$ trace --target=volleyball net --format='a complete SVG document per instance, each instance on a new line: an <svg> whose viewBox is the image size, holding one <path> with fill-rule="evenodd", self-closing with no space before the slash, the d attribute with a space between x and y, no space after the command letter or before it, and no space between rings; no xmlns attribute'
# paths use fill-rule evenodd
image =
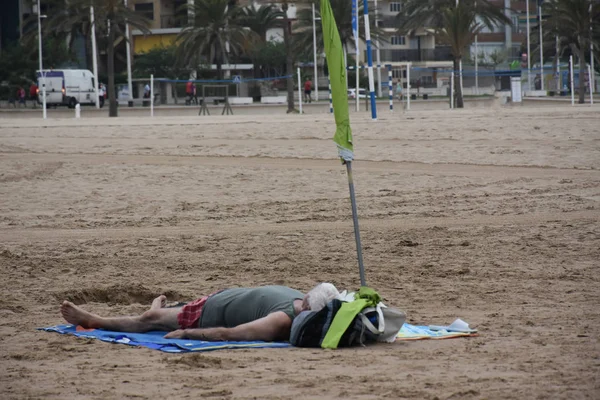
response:
<svg viewBox="0 0 600 400"><path fill-rule="evenodd" d="M579 88L579 70L567 64L526 69L520 68L501 68L497 66L464 64L457 70L450 61L435 67L421 67L408 62L375 65L375 91L370 92L367 82L367 66L358 66L358 79L356 79L356 66L348 66L348 101L351 110L373 112L371 105L375 104L380 112L400 110L409 111L413 101L447 101L447 107L455 108L457 99L457 92L461 90L463 98L501 96L521 99L526 96L542 97L547 96L573 96ZM322 75L315 81L311 74L299 70L298 75L261 78L246 78L236 74L228 79L175 79L153 78L152 105L197 106L199 115L209 115L212 109L222 107L221 114L233 114L236 105L265 104L287 104L287 79L292 78L294 85L294 100L296 107L306 100L302 89L305 78L313 80L312 100L321 100L310 105L312 111L333 113L328 77ZM588 75L583 75L588 91L594 91ZM371 95L376 97L377 103L369 102Z"/></svg>

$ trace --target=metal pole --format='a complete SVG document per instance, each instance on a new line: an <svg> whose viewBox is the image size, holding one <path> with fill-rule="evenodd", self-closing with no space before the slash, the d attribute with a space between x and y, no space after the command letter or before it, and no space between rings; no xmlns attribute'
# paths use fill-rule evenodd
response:
<svg viewBox="0 0 600 400"><path fill-rule="evenodd" d="M391 65L387 65L388 71L388 88L389 100L390 112L393 112L393 84L392 67Z"/></svg>
<svg viewBox="0 0 600 400"><path fill-rule="evenodd" d="M555 70L556 76L555 83L556 87L556 91L560 94L562 87L561 89L560 78L560 64L559 51L560 53L559 44L559 38L557 34L555 37L555 50L556 72Z"/></svg>
<svg viewBox="0 0 600 400"><path fill-rule="evenodd" d="M461 59L459 61L459 82L461 91L460 91L462 99L463 97L464 99L463 80L463 75L462 60L462 56ZM458 9L459 4L459 0L456 0L456 6Z"/></svg>
<svg viewBox="0 0 600 400"><path fill-rule="evenodd" d="M590 94L590 105L592 105L594 104L593 100L592 81L592 76L591 67L592 66L588 65L588 78Z"/></svg>
<svg viewBox="0 0 600 400"><path fill-rule="evenodd" d="M530 92L531 88L531 61L530 38L530 19L529 4L529 0L526 0L526 14L527 22L526 20L527 38L527 54L528 74L527 78L528 82L528 89Z"/></svg>
<svg viewBox="0 0 600 400"><path fill-rule="evenodd" d="M454 82L455 84L454 75L454 71L452 71L450 78L450 84L451 88L450 95L450 108L453 109L454 109Z"/></svg>
<svg viewBox="0 0 600 400"><path fill-rule="evenodd" d="M409 111L410 109L411 96L410 93L411 86L410 81L410 74L411 62L407 63L407 97L406 110Z"/></svg>
<svg viewBox="0 0 600 400"><path fill-rule="evenodd" d="M93 69L95 84L94 83L95 97L96 95L95 104L97 109L101 108L100 107L99 90L99 80L97 58L97 48L95 30L95 26L94 7L90 5L90 14L91 30L92 52Z"/></svg>
<svg viewBox="0 0 600 400"><path fill-rule="evenodd" d="M592 0L590 0L589 10L590 18L590 58L591 74L589 78L592 83L590 94L594 94L596 84L595 80L594 57L594 45L592 41L593 36L592 19L592 15L593 9L592 4Z"/></svg>
<svg viewBox="0 0 600 400"><path fill-rule="evenodd" d="M376 55L377 71L378 93L378 97L382 97L382 79L381 66L381 62L380 43L377 39L375 43L376 45ZM375 16L375 27L378 28L378 0L374 0Z"/></svg>
<svg viewBox="0 0 600 400"><path fill-rule="evenodd" d="M539 20L539 25L540 47L540 75L541 89L543 92L544 88L544 71L543 50L543 44L542 23L542 9L541 4L538 8Z"/></svg>
<svg viewBox="0 0 600 400"><path fill-rule="evenodd" d="M297 71L298 86L299 102L299 113L302 114L302 103L303 105L302 96L301 77L301 72L299 67L298 66Z"/></svg>
<svg viewBox="0 0 600 400"><path fill-rule="evenodd" d="M316 28L316 24L315 5L316 4L312 3L313 28L313 47L314 77L313 79L315 83L315 100L317 101L319 100L318 83L318 79L317 56L317 51Z"/></svg>
<svg viewBox="0 0 600 400"><path fill-rule="evenodd" d="M368 0L364 0L364 16L366 47L367 52L368 72L368 76L370 97L372 120L375 121L377 120L376 100L375 92L373 70L372 52L370 32L370 23L368 15Z"/></svg>
<svg viewBox="0 0 600 400"><path fill-rule="evenodd" d="M571 54L569 61L570 84L571 90L571 101L573 107L575 105L575 101L574 82L573 63L573 57ZM582 79L582 77L579 78Z"/></svg>
<svg viewBox="0 0 600 400"><path fill-rule="evenodd" d="M359 17L357 0L353 0L354 12L354 17L356 18L355 35L354 37L355 41L355 67L356 65L355 72L355 83L356 93L355 104L355 108L358 113L359 109L359 51L359 30L358 15Z"/></svg>
<svg viewBox="0 0 600 400"><path fill-rule="evenodd" d="M42 14L41 16L40 0L37 0L38 24L38 28L39 62L40 78L42 78L42 93L43 115L43 119L47 119L46 95L46 74L43 70L42 49L42 37L41 22Z"/></svg>
<svg viewBox="0 0 600 400"><path fill-rule="evenodd" d="M150 99L151 107L151 117L155 116L154 115L154 79L153 74L151 74L150 81L150 95L151 101Z"/></svg>
<svg viewBox="0 0 600 400"><path fill-rule="evenodd" d="M345 70L348 71L350 67L349 67L347 63L348 59L346 47L343 47L344 66ZM346 87L349 88L349 80L348 73L345 74Z"/></svg>
<svg viewBox="0 0 600 400"><path fill-rule="evenodd" d="M351 161L346 161L346 163L351 203L355 237L359 267L359 272L360 276L361 286L366 286L366 282L365 277L361 243L356 203L354 187L352 174Z"/></svg>
<svg viewBox="0 0 600 400"><path fill-rule="evenodd" d="M131 56L131 47L129 29L129 25L127 22L125 25L126 47L127 66L128 82L128 90L129 94L128 105L129 107L133 107L133 96L132 79ZM127 7L127 0L124 0L125 7Z"/></svg>
<svg viewBox="0 0 600 400"><path fill-rule="evenodd" d="M596 85L594 63L595 63L594 59L593 44L590 45L591 61L590 63L591 67L591 71L592 75L590 78L593 83L592 88L592 93L594 93L596 89L595 88Z"/></svg>
<svg viewBox="0 0 600 400"><path fill-rule="evenodd" d="M478 75L478 37L479 36L475 35L475 91L477 95L479 94Z"/></svg>

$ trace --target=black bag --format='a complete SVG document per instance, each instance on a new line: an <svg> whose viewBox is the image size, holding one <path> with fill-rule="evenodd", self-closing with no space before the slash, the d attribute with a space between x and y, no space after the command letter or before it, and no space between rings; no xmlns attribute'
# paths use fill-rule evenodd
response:
<svg viewBox="0 0 600 400"><path fill-rule="evenodd" d="M343 304L340 300L334 299L327 304L324 308L319 311L305 311L296 316L292 324L290 338L290 342L293 346L300 347L320 347L335 316ZM357 315L342 336L337 347L347 347L375 342L379 335L372 332L363 324L362 316ZM378 314L376 310L365 314L372 324L377 326Z"/></svg>

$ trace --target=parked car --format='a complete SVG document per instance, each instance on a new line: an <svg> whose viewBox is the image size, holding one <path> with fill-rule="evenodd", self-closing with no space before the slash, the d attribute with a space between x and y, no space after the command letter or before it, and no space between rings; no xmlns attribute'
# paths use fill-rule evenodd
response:
<svg viewBox="0 0 600 400"><path fill-rule="evenodd" d="M356 90L355 88L351 88L349 89L348 90L348 98L352 99L356 99ZM360 88L359 89L359 98L366 98L367 96L367 94L366 89Z"/></svg>
<svg viewBox="0 0 600 400"><path fill-rule="evenodd" d="M72 70L66 69L64 70L43 70L43 75L37 70L38 101L41 105L44 90L41 88L45 81L46 104L50 106L66 105L70 108L74 108L76 104L87 105L95 105L96 97L94 86L94 75L88 70ZM103 99L100 97L100 104L103 105Z"/></svg>

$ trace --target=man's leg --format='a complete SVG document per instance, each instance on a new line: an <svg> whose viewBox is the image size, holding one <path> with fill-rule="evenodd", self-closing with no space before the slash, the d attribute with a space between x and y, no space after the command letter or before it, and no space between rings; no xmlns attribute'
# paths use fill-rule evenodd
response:
<svg viewBox="0 0 600 400"><path fill-rule="evenodd" d="M140 333L154 330L167 331L171 331L179 329L179 325L177 319L177 315L180 311L182 307L172 308L163 308L165 299L163 295L153 301L151 309L138 316L105 318L88 312L65 300L59 308L64 319L68 322L75 325L80 325L85 328L98 328L115 331Z"/></svg>

